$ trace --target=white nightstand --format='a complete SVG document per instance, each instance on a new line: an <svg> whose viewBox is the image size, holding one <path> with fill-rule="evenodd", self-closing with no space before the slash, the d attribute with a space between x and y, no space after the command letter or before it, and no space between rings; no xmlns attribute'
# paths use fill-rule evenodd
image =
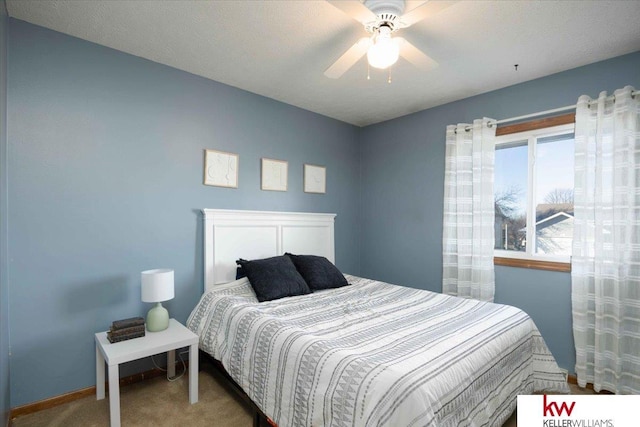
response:
<svg viewBox="0 0 640 427"><path fill-rule="evenodd" d="M168 329L158 332L148 332L142 337L116 343L109 343L105 332L95 333L96 349L96 390L97 400L105 399L105 361L108 366L109 384L110 423L112 427L120 426L119 368L119 364L161 353L167 351L169 377L175 376L175 349L189 346L189 399L191 404L198 402L198 336L174 319L170 319L170 323Z"/></svg>

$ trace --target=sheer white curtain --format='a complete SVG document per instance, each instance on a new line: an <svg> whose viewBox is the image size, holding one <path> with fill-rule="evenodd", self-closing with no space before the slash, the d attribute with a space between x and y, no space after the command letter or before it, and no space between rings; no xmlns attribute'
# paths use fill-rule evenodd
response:
<svg viewBox="0 0 640 427"><path fill-rule="evenodd" d="M489 125L490 119L476 119L472 125L466 124L451 125L447 127L443 232L443 293L486 301L493 301L494 293L494 267L493 263L494 235L494 219L495 211L493 190L495 149L495 125Z"/></svg>
<svg viewBox="0 0 640 427"><path fill-rule="evenodd" d="M631 86L615 91L614 101L603 92L596 101L586 96L580 97L576 110L575 147L575 214L572 265L572 303L573 327L576 352L576 371L580 387L592 382L596 391L603 389L618 393L640 394L640 98L640 94L633 99Z"/></svg>

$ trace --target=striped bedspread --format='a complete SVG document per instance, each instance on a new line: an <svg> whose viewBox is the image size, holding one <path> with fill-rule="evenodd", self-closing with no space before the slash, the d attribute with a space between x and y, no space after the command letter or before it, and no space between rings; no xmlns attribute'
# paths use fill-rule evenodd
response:
<svg viewBox="0 0 640 427"><path fill-rule="evenodd" d="M221 362L227 371L264 413L280 426L501 426L515 408L517 394L529 394L535 390L568 391L565 379L534 323L527 314L514 307L458 298L346 275L351 286L268 302L258 303L247 279L223 285L203 295L188 319L188 327L200 336L200 348Z"/></svg>

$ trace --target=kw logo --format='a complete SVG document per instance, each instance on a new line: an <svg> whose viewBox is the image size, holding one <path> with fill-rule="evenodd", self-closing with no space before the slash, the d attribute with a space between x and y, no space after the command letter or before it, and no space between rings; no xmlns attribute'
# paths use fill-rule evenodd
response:
<svg viewBox="0 0 640 427"><path fill-rule="evenodd" d="M551 401L547 404L547 395L543 395L543 416L562 416L564 412L566 412L566 416L570 416L574 408L576 403L575 401L568 405L567 406L567 402L562 402L560 406L558 406L558 403Z"/></svg>

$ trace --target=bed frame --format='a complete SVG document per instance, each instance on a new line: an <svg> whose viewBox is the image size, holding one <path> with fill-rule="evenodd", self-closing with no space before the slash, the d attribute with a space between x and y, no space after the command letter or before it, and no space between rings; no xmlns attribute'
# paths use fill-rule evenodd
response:
<svg viewBox="0 0 640 427"><path fill-rule="evenodd" d="M277 212L236 210L203 209L204 233L204 292L208 291L217 285L235 280L236 270L236 260L242 257L251 260L281 255L287 252L323 256L335 263L334 223L336 214L322 213ZM274 422L267 417L225 370L221 363L201 350L200 354L211 362L213 367L228 381L230 386L254 411L253 426L258 427L266 425L275 426Z"/></svg>

